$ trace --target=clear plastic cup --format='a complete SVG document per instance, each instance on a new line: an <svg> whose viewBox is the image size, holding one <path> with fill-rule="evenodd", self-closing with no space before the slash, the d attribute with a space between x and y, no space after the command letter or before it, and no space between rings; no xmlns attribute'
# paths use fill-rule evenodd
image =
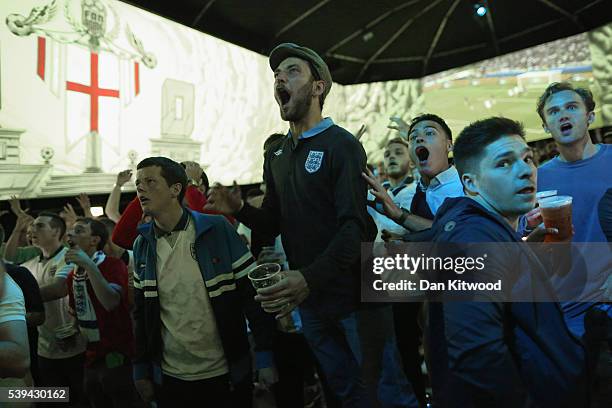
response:
<svg viewBox="0 0 612 408"><path fill-rule="evenodd" d="M259 289L269 287L281 281L285 277L281 271L281 266L277 263L265 263L258 266L251 271L248 276L254 288ZM278 319L278 322L280 330L290 333L297 331L295 323L291 315ZM266 305L268 310L272 309L271 313L277 313L281 311L286 307L286 303L280 302L277 307Z"/></svg>
<svg viewBox="0 0 612 408"><path fill-rule="evenodd" d="M549 197L556 196L557 194L557 190L550 190L546 191L536 192L536 199L538 202L542 199Z"/></svg>
<svg viewBox="0 0 612 408"><path fill-rule="evenodd" d="M558 228L558 234L547 234L544 241L547 242L557 242L564 241L571 237L572 233L572 196L552 196L539 199L539 204L544 222L546 228Z"/></svg>

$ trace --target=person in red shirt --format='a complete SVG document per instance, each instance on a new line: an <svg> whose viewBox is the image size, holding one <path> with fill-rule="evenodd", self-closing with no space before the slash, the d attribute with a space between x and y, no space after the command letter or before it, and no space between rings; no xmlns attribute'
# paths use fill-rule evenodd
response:
<svg viewBox="0 0 612 408"><path fill-rule="evenodd" d="M128 284L127 268L121 260L105 255L103 249L108 239L108 231L102 222L89 218L82 218L77 221L68 233L68 243L71 248L65 255L66 262L72 263L77 267L67 276L68 292L71 306L77 319L81 331L88 339L86 354L84 387L92 407L120 407L131 406L137 397L133 386L131 360L133 355L134 341L127 296Z"/></svg>
<svg viewBox="0 0 612 408"><path fill-rule="evenodd" d="M132 249L134 242L138 235L137 228L142 222L146 223L151 221L143 212L139 201L136 196L128 205L120 217L113 231L111 239L113 243L125 249ZM194 162L184 162L180 164L185 168L188 178L188 184L185 194L184 205L194 211L202 213L224 215L219 212L214 210L204 209L208 202L206 194L208 189L208 179L200 165ZM226 217L231 224L235 225L235 218L226 214ZM123 179L124 183L130 178L126 175ZM117 204L113 208L119 208Z"/></svg>

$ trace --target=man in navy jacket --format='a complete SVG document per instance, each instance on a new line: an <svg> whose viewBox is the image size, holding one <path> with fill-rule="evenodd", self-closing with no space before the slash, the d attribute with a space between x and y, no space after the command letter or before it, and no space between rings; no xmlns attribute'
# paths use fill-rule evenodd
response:
<svg viewBox="0 0 612 408"><path fill-rule="evenodd" d="M159 407L190 406L195 395L201 396L202 403L208 406L250 407L252 403L252 383L251 356L244 317L248 318L255 340L256 361L260 382L268 386L276 381L277 374L272 362L272 351L275 334L275 323L271 315L265 313L254 299L255 292L246 274L255 267L255 260L235 231L223 217L192 212L182 207L187 177L184 169L177 163L165 157L149 157L138 163L136 182L137 194L144 213L153 216L153 222L141 225L134 246L135 271L134 276L135 308L134 312L136 349L134 361L134 379L137 390L146 403L155 400Z"/></svg>
<svg viewBox="0 0 612 408"><path fill-rule="evenodd" d="M487 302L463 301L430 304L432 367L432 383L436 406L445 407L581 407L588 406L584 351L580 343L567 329L557 301L505 303L512 298L501 296ZM435 243L482 243L505 242L513 250L490 253L482 276L487 280L502 279L507 285L510 271L519 272L522 285L529 287L535 297L555 300L554 291L548 280L550 269L523 243L516 231L518 218L534 207L536 187L536 171L531 152L524 139L524 131L519 123L503 118L490 118L472 124L465 128L455 142L454 157L467 197L447 199L436 215L431 232Z"/></svg>

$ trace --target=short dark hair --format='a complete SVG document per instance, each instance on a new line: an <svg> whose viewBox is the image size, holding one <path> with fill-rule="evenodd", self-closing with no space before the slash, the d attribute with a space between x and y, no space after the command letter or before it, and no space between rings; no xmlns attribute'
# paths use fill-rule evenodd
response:
<svg viewBox="0 0 612 408"><path fill-rule="evenodd" d="M0 243L1 245L4 241L5 235L5 231L2 225L0 223Z"/></svg>
<svg viewBox="0 0 612 408"><path fill-rule="evenodd" d="M102 250L108 241L109 233L105 224L93 218L84 217L79 219L78 217L77 222L83 222L90 226L92 236L99 236L100 240L97 246L97 250Z"/></svg>
<svg viewBox="0 0 612 408"><path fill-rule="evenodd" d="M161 175L165 180L169 187L175 184L181 184L181 190L177 199L182 206L182 204L187 184L187 175L184 168L177 162L165 157L157 156L155 157L149 157L142 160L137 166L137 170L149 167L157 166L161 168Z"/></svg>
<svg viewBox="0 0 612 408"><path fill-rule="evenodd" d="M404 146L409 149L410 149L410 147L407 141L404 139L400 137L396 137L387 141L387 142L385 145L385 149L386 149L392 144L400 144Z"/></svg>
<svg viewBox="0 0 612 408"><path fill-rule="evenodd" d="M59 239L61 240L64 236L66 232L66 224L63 218L62 218L56 213L48 211L43 211L38 214L39 217L47 217L51 218L50 225L52 229L56 229L60 231Z"/></svg>
<svg viewBox="0 0 612 408"><path fill-rule="evenodd" d="M564 91L571 91L577 93L582 99L586 107L588 112L594 111L596 104L593 98L592 92L588 89L585 88L575 87L570 82L554 82L549 85L538 99L537 104L537 112L545 124L544 107L549 98L556 93Z"/></svg>
<svg viewBox="0 0 612 408"><path fill-rule="evenodd" d="M281 144L282 139L286 137L286 135L281 133L274 133L267 137L268 138L264 141L263 150L264 148L264 153L268 152L271 149L277 147Z"/></svg>
<svg viewBox="0 0 612 408"><path fill-rule="evenodd" d="M461 131L454 144L454 157L455 165L460 176L473 169L480 161L482 154L487 146L505 136L512 135L517 135L524 139L525 135L523 125L519 122L507 118L499 117L492 117L471 123Z"/></svg>
<svg viewBox="0 0 612 408"><path fill-rule="evenodd" d="M432 121L438 124L446 134L448 139L452 142L452 131L443 119L437 115L429 113L426 113L413 118L410 124L408 131L409 136L412 130L419 122L426 121Z"/></svg>

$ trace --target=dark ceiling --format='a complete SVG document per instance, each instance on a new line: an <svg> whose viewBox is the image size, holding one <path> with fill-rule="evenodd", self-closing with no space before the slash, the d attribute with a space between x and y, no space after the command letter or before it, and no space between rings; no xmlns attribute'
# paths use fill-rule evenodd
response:
<svg viewBox="0 0 612 408"><path fill-rule="evenodd" d="M612 21L611 0L488 0L488 12L484 17L476 17L474 4L487 2L466 0L176 0L123 0L128 3L264 55L280 42L293 42L313 48L322 55L330 67L335 83L348 84L420 77L590 30Z"/></svg>

